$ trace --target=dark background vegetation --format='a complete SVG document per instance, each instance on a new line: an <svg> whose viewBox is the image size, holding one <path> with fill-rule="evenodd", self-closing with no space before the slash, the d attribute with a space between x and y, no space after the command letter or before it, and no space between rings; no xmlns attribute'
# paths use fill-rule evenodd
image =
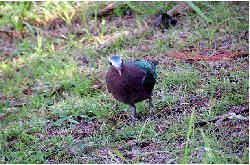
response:
<svg viewBox="0 0 250 165"><path fill-rule="evenodd" d="M156 2L63 2L57 1L27 2L0 2L0 55L1 59L0 82L0 163L186 163L249 163L249 26L249 2L243 2ZM108 56L119 55L126 61L138 59L149 60L153 59L159 61L157 68L158 76L153 98L154 108L151 118L144 121L148 108L147 100L137 104L137 125L131 125L131 107L115 100L106 89L105 76L109 68Z"/></svg>

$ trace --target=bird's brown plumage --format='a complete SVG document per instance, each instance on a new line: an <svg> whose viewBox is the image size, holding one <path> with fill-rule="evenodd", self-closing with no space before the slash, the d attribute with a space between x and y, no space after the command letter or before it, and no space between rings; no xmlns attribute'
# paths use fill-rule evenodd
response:
<svg viewBox="0 0 250 165"><path fill-rule="evenodd" d="M146 99L150 99L150 101L149 105L151 106L151 97L155 82L156 76L154 77L149 77L152 75L146 72L148 71L145 68L138 66L136 62L125 62L127 63L122 63L120 67L121 71L121 76L119 73L117 68L112 65L109 67L111 67L106 76L106 82L108 90L111 92L115 99L116 99L121 102L131 105L133 108L133 116L132 121L134 121L135 117L135 108L136 110L135 103L136 103L140 102ZM154 74L156 74L155 70L155 66L159 63L155 61L150 61L149 64L145 64L147 63L143 61L139 61L146 65L146 67L152 67ZM152 79L155 81L148 81L148 79ZM148 115L150 113L150 109L149 111Z"/></svg>
<svg viewBox="0 0 250 165"><path fill-rule="evenodd" d="M118 72L114 66L111 66L111 70L108 73L106 77L106 81L108 90L109 90L118 101L123 102L132 106L136 103L149 98L151 95L151 91L153 90L149 90L149 92L144 88L143 83L143 77L145 77L145 73L146 74L144 70L131 64L122 64L121 67L121 77Z"/></svg>

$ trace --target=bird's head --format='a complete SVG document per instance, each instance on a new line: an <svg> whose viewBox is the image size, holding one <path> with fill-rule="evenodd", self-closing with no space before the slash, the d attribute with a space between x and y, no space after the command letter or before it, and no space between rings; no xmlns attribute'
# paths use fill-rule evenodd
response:
<svg viewBox="0 0 250 165"><path fill-rule="evenodd" d="M114 67L118 72L121 77L121 66L123 62L122 58L119 56L113 56L109 58L110 62L110 65L114 66Z"/></svg>

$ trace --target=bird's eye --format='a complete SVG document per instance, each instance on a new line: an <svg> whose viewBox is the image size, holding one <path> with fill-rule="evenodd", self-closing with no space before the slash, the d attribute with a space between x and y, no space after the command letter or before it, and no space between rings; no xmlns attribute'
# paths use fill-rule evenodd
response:
<svg viewBox="0 0 250 165"><path fill-rule="evenodd" d="M111 61L110 64L111 65L112 65Z"/></svg>

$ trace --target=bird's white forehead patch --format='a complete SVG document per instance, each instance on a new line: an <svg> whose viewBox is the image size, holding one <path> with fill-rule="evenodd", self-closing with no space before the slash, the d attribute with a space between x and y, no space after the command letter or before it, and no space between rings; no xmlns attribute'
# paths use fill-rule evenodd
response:
<svg viewBox="0 0 250 165"><path fill-rule="evenodd" d="M110 60L110 61L114 67L119 68L121 66L122 62L122 58L119 56L114 56L109 58Z"/></svg>

